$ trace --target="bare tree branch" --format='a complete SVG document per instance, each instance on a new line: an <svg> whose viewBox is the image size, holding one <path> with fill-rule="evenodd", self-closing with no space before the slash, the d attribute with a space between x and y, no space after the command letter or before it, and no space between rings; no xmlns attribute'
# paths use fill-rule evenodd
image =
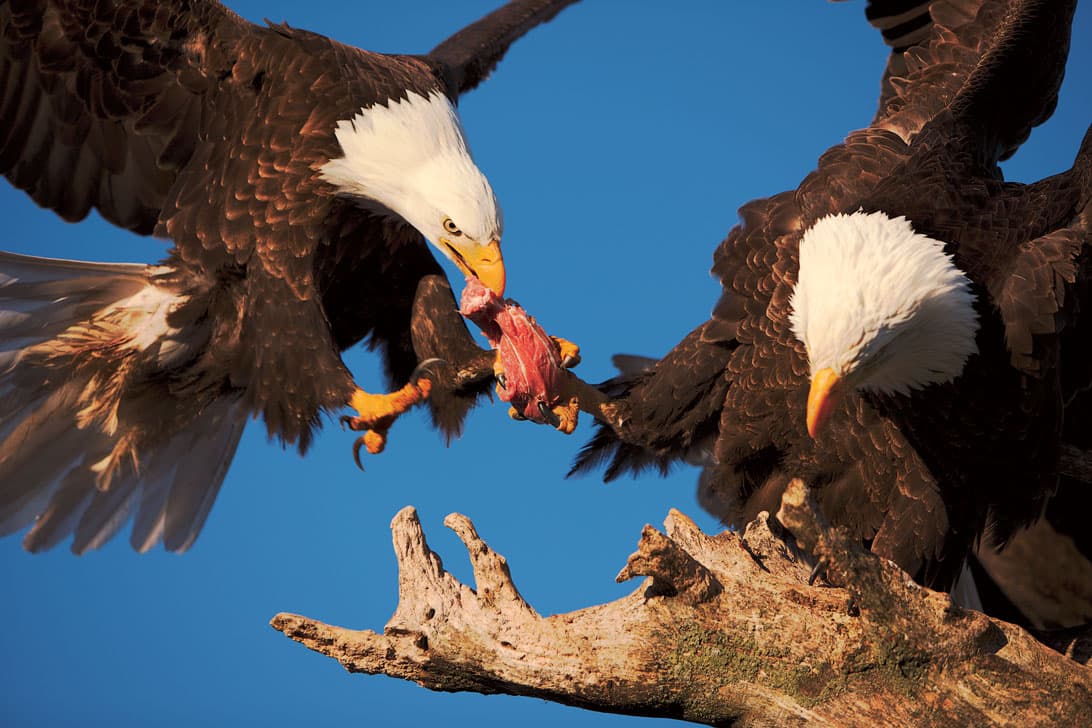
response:
<svg viewBox="0 0 1092 728"><path fill-rule="evenodd" d="M543 618L519 594L504 558L489 548L466 517L452 514L444 522L460 536L470 555L477 589L458 583L429 548L414 509L403 509L391 523L399 566L399 606L383 633L347 630L293 614L277 614L271 625L291 638L342 663L349 671L402 677L434 690L527 695L600 711L680 718L712 725L846 725L909 724L1092 725L1092 670L1043 646L1022 629L953 606L947 596L921 588L893 564L875 558L823 523L800 482L790 487L778 518L823 560L838 588L809 587L809 567L777 524L763 514L740 536L732 531L709 537L683 514L671 510L662 533L648 526L618 580L647 577L637 590L615 602Z"/></svg>

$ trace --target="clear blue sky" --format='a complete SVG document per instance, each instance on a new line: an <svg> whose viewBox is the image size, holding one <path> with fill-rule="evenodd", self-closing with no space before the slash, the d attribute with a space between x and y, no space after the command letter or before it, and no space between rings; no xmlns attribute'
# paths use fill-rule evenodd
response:
<svg viewBox="0 0 1092 728"><path fill-rule="evenodd" d="M44 555L26 555L15 537L1 542L0 723L7 725L365 725L370 726L501 725L636 726L645 720L587 712L523 698L436 693L384 677L348 675L338 664L291 642L266 626L273 613L290 610L351 628L381 629L396 606L396 572L387 525L405 504L417 506L430 543L459 578L471 578L465 551L440 521L453 510L471 516L485 540L507 557L523 596L542 614L568 611L620 597L637 586L612 583L646 523L659 526L670 507L678 507L711 531L717 526L694 501L695 470L604 485L596 479L563 480L568 464L592 428L585 422L572 437L507 419L505 406L494 402L474 411L464 437L447 449L418 412L396 424L387 453L367 460L363 475L350 460L351 435L328 426L306 459L266 441L263 426L250 426L200 540L182 557L159 550L138 557L121 537L98 552L76 559L63 547ZM583 345L585 379L607 378L612 352L660 355L707 316L718 291L708 273L713 249L734 223L740 204L796 186L824 150L872 118L886 49L863 18L864 2L664 2L587 0L517 43L490 80L463 100L461 110L473 150L504 206L509 291L551 331ZM229 5L251 20L281 20L375 51L422 52L498 3L492 0L341 3L233 0ZM100 260L156 261L166 248L158 241L133 237L95 219L68 226L0 183L0 248L30 254ZM1073 55L1057 113L1006 168L1011 179L1032 180L1068 167L1092 115L1092 12L1087 4L1078 13ZM346 356L359 381L378 388L377 362L364 351Z"/></svg>

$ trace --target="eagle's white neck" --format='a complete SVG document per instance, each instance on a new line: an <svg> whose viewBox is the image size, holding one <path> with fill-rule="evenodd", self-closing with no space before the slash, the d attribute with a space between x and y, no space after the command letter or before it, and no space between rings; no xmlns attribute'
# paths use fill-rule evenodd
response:
<svg viewBox="0 0 1092 728"><path fill-rule="evenodd" d="M363 109L350 120L339 121L334 132L344 155L323 165L320 175L342 193L376 202L401 216L435 244L442 233L441 225L445 217L452 218L466 234L477 240L499 239L502 225L499 207L488 181L473 161L456 111L443 92L435 91L426 97L410 91L406 98Z"/></svg>
<svg viewBox="0 0 1092 728"><path fill-rule="evenodd" d="M804 234L800 244L798 280L790 302L792 331L807 349L812 376L828 367L856 388L886 393L902 393L931 384L950 381L960 374L968 357L977 351L975 340L977 322L969 280L944 251L943 243L915 232L906 218L891 218L882 212L822 217Z"/></svg>

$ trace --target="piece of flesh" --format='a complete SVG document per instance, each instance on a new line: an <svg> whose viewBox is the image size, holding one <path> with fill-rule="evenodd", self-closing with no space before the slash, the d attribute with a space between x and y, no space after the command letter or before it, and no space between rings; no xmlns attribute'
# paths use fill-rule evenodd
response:
<svg viewBox="0 0 1092 728"><path fill-rule="evenodd" d="M478 325L498 355L498 397L512 406L512 417L551 425L570 433L576 424L576 407L571 401L562 401L563 362L560 343L548 335L522 307L510 299L502 299L475 278L469 276L460 303L460 313ZM579 359L572 344L566 351L566 360Z"/></svg>

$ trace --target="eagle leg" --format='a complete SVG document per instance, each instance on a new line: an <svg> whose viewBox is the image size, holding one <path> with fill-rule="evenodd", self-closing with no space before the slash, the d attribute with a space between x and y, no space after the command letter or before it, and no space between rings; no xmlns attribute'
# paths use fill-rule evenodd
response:
<svg viewBox="0 0 1092 728"><path fill-rule="evenodd" d="M551 409L556 422L555 428L566 434L571 434L576 428L578 422L579 408L579 397L575 395L563 399ZM568 370L578 365L581 361L580 349L578 345L564 338L552 336L551 338L558 347L562 368Z"/></svg>
<svg viewBox="0 0 1092 728"><path fill-rule="evenodd" d="M560 402L554 406L551 410L558 423L554 427L565 434L571 434L576 428L578 422L579 408L579 397L573 396L564 402Z"/></svg>
<svg viewBox="0 0 1092 728"><path fill-rule="evenodd" d="M341 420L342 425L354 431L366 431L354 443L353 454L356 465L363 470L360 458L360 450L362 446L371 454L379 454L384 450L387 439L387 432L399 416L427 398L431 390L432 382L429 378L413 376L400 390L387 394L373 394L357 388L350 399L349 406L357 411L357 417L343 416Z"/></svg>

